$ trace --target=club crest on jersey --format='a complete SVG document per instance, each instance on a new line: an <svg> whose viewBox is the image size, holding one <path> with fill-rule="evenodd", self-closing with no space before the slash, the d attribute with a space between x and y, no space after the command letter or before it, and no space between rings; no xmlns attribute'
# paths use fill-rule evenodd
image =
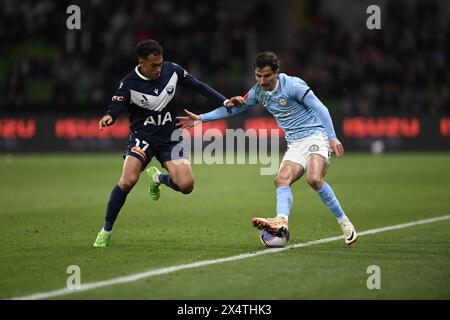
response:
<svg viewBox="0 0 450 320"><path fill-rule="evenodd" d="M166 90L169 95L173 94L174 90L174 86L172 85L171 85L167 87Z"/></svg>
<svg viewBox="0 0 450 320"><path fill-rule="evenodd" d="M288 103L287 102L286 98L282 97L280 97L278 101L279 105L284 106Z"/></svg>
<svg viewBox="0 0 450 320"><path fill-rule="evenodd" d="M158 126L165 125L166 122L172 122L172 117L170 113L171 112L166 112L166 113L163 118L161 114L147 117L144 123L144 126L149 125L153 125Z"/></svg>
<svg viewBox="0 0 450 320"><path fill-rule="evenodd" d="M313 145L311 145L308 150L311 152L315 152L319 150L319 146L315 144Z"/></svg>

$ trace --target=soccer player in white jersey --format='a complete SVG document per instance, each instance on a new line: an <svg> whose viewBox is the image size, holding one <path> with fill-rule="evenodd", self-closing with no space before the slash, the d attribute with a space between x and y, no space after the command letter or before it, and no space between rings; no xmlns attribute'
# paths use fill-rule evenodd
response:
<svg viewBox="0 0 450 320"><path fill-rule="evenodd" d="M275 53L267 51L260 53L256 56L254 68L256 83L244 97L237 96L229 99L236 104L233 108L220 107L208 113L197 115L187 111L187 117L178 117L178 125L188 128L202 122L212 121L228 117L254 106L260 104L274 116L279 126L284 130L288 148L283 158L275 180L277 199L276 210L277 214L275 218L252 218L253 226L279 236L288 231L288 220L293 201L291 185L306 173L306 179L309 184L335 216L344 234L345 243L349 245L357 241L357 234L353 225L344 212L332 189L324 180L332 151L339 157L343 157L344 153L343 146L336 136L331 118L328 110L315 95L302 79L279 73L279 60Z"/></svg>

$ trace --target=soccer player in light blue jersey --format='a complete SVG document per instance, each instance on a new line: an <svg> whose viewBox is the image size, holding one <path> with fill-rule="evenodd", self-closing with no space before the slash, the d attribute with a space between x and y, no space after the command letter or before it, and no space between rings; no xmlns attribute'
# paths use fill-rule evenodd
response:
<svg viewBox="0 0 450 320"><path fill-rule="evenodd" d="M206 114L197 115L187 111L187 117L178 117L179 125L188 128L201 122L213 121L231 116L259 104L268 110L275 118L279 126L284 130L288 148L283 158L275 180L277 199L276 210L277 214L275 218L252 218L253 226L279 236L288 231L288 220L293 201L291 185L306 173L306 179L309 184L335 216L344 234L345 243L349 245L355 242L357 238L357 234L353 225L344 212L332 189L324 180L332 151L339 157L344 156L344 149L341 142L337 139L329 112L304 81L297 77L293 77L279 72L279 60L275 53L267 51L257 54L254 67L256 83L244 97L237 96L230 99L236 106L230 108L220 107Z"/></svg>

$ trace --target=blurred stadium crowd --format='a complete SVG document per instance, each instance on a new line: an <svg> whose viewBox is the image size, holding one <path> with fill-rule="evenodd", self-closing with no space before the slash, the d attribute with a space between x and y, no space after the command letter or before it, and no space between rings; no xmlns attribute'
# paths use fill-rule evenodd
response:
<svg viewBox="0 0 450 320"><path fill-rule="evenodd" d="M0 110L7 111L101 111L105 109L121 78L133 68L136 62L133 50L134 44L146 38L153 38L159 41L165 49L165 59L176 62L203 81L229 96L245 93L252 85L252 60L257 51L270 49L278 52L282 60L282 72L301 76L332 111L347 115L407 114L448 114L450 110L449 88L450 84L450 18L442 15L440 8L446 2L416 1L414 5L406 5L400 1L389 1L382 17L382 29L375 31L362 27L357 30L347 29L334 17L321 14L320 1L303 7L303 12L297 14L296 29L287 46L278 46L276 36L265 39L262 35L275 24L270 21L275 16L267 13L277 9L276 2L258 1L243 2L198 0L193 3L181 0L127 1L96 0L88 1L76 1L26 0L18 2L13 0L0 0L0 40L2 47L0 54ZM193 110L206 111L213 107L204 99L185 90L179 98L180 106L193 106ZM66 26L66 7L72 3L81 6L81 30L68 30ZM288 32L276 29L274 34Z"/></svg>

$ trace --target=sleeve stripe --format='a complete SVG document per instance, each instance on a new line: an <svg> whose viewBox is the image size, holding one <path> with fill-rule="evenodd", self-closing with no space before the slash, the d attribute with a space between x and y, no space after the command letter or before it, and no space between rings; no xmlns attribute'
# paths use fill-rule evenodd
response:
<svg viewBox="0 0 450 320"><path fill-rule="evenodd" d="M312 89L308 88L302 97L300 101L300 102L304 102L303 101L305 97L309 92L309 91Z"/></svg>

